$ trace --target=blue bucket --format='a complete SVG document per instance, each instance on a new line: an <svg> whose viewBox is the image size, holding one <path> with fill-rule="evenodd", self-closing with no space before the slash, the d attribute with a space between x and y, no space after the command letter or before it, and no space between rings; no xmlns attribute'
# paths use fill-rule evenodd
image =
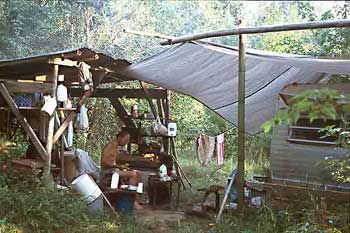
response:
<svg viewBox="0 0 350 233"><path fill-rule="evenodd" d="M131 215L133 212L134 202L135 198L133 194L129 195L131 194L118 193L117 195L115 207L116 211L122 214L129 215Z"/></svg>

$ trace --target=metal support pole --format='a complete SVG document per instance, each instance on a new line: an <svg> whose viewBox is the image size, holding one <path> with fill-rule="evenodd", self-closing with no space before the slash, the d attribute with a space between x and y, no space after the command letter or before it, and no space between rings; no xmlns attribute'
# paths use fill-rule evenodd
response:
<svg viewBox="0 0 350 233"><path fill-rule="evenodd" d="M237 160L238 168L237 178L238 198L238 211L242 211L244 207L244 176L245 170L244 166L245 160L245 48L243 39L243 35L239 35L239 66L238 71L239 69L238 86L238 162Z"/></svg>

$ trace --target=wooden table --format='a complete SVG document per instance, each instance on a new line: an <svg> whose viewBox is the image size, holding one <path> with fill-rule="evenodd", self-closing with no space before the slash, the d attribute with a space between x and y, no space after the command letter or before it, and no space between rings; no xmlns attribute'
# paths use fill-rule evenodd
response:
<svg viewBox="0 0 350 233"><path fill-rule="evenodd" d="M155 208L156 204L157 196L157 184L166 184L169 188L169 192L171 207L173 210L172 205L172 200L173 184L177 184L176 201L175 205L175 209L177 209L179 204L180 191L181 185L181 181L179 178L173 179L172 179L169 181L161 181L159 177L150 177L150 181L152 184L152 208Z"/></svg>

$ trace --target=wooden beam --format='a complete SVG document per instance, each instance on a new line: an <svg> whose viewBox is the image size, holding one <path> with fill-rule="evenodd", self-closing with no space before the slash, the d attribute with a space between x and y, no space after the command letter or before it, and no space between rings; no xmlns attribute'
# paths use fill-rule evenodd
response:
<svg viewBox="0 0 350 233"><path fill-rule="evenodd" d="M50 93L50 92L52 89L52 83L32 82L19 82L15 81L3 80L6 85L7 89L10 93Z"/></svg>
<svg viewBox="0 0 350 233"><path fill-rule="evenodd" d="M53 137L53 144L54 144L58 141L60 137L64 132L65 130L68 126L71 121L77 116L77 112L74 111L70 113L65 119L58 129L55 133Z"/></svg>
<svg viewBox="0 0 350 233"><path fill-rule="evenodd" d="M133 128L137 128L137 126L134 121L130 118L128 113L126 109L123 105L118 98L111 98L109 99L116 112L116 116L117 114L123 122L127 127Z"/></svg>
<svg viewBox="0 0 350 233"><path fill-rule="evenodd" d="M255 27L242 27L233 29L216 31L200 33L181 37L164 40L159 44L163 45L168 45L187 42L190 41L208 38L234 35L251 34L263 33L274 32L291 31L298 30L305 30L327 28L339 28L350 27L350 22L349 18L344 20L320 21L307 22L303 23L297 23L278 25L271 25Z"/></svg>
<svg viewBox="0 0 350 233"><path fill-rule="evenodd" d="M79 111L81 107L92 93L90 90L89 90L84 93L84 94L80 99L78 102L77 107L77 111L74 111L70 112L61 125L56 132L53 137L53 144L54 144L58 141L60 137L68 126L71 121L77 116L77 112Z"/></svg>
<svg viewBox="0 0 350 233"><path fill-rule="evenodd" d="M158 116L156 108L151 97L148 89L147 88L145 83L141 81L139 82L146 96L146 98L151 108L152 114L153 112L154 117L159 118L159 114Z"/></svg>
<svg viewBox="0 0 350 233"><path fill-rule="evenodd" d="M47 154L47 158L44 169L44 177L46 177L48 181L49 181L51 166L51 161L53 144L54 124L55 120L54 113L50 118L48 124L47 135L46 148ZM58 76L58 72L59 66L54 64L51 68L51 72L48 76L48 81L52 81L51 94L52 97L56 97L57 86Z"/></svg>
<svg viewBox="0 0 350 233"><path fill-rule="evenodd" d="M157 99L157 106L159 114L160 119L164 122L162 123L165 124L165 115L164 111L163 102L159 99Z"/></svg>
<svg viewBox="0 0 350 233"><path fill-rule="evenodd" d="M170 103L171 105L171 92L170 90L166 90L167 95L166 99L163 100L164 106L163 104L164 108L166 121L166 123L169 123L171 118ZM170 139L168 138L166 138L166 144L165 150L169 155L170 149Z"/></svg>
<svg viewBox="0 0 350 233"><path fill-rule="evenodd" d="M65 137L63 133L61 136L60 151L60 155L61 169L60 174L61 172L61 184L64 185L65 185L65 175L64 177L65 171L64 159L65 143ZM63 123L64 115L63 111L60 111L60 123Z"/></svg>
<svg viewBox="0 0 350 233"><path fill-rule="evenodd" d="M40 156L45 160L47 160L47 153L34 131L29 124L26 118L22 115L18 109L18 107L12 98L5 85L2 81L0 84L0 91L12 112L16 117L34 145Z"/></svg>
<svg viewBox="0 0 350 233"><path fill-rule="evenodd" d="M52 58L54 59L50 59L48 63L51 64L57 65L70 67L74 68L78 68L79 67L79 63L81 63L84 61L74 61L69 59L59 58ZM107 72L111 73L115 73L115 71L107 68L105 67L100 67L98 68L94 67L90 67L90 71L94 70L95 71Z"/></svg>
<svg viewBox="0 0 350 233"><path fill-rule="evenodd" d="M74 67L78 68L79 67L78 65L78 61L74 61L69 59L59 58L53 58L51 59L50 59L48 63L50 64L63 66Z"/></svg>
<svg viewBox="0 0 350 233"><path fill-rule="evenodd" d="M91 98L114 98L112 99L119 98L138 98L143 99L147 98L147 96L144 91L143 89L125 89L103 88L96 88L91 96ZM166 90L162 89L148 89L149 96L153 99L164 99L168 96ZM68 92L74 97L76 97L81 96L81 95L83 91L79 88L68 88Z"/></svg>

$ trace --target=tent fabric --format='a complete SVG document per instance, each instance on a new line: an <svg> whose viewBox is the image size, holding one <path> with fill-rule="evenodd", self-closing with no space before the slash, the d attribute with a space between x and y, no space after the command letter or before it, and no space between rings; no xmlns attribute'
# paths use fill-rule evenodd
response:
<svg viewBox="0 0 350 233"><path fill-rule="evenodd" d="M171 47L139 63L133 64L123 71L123 75L191 96L198 100L232 123L237 125L238 95L238 52L237 48L201 42L190 42ZM246 49L246 133L255 134L261 131L261 125L266 121L272 118L275 113L275 108L278 94L286 85L294 82L303 83L315 83L319 81L327 74L350 74L350 60L318 59L305 56L301 56Z"/></svg>

